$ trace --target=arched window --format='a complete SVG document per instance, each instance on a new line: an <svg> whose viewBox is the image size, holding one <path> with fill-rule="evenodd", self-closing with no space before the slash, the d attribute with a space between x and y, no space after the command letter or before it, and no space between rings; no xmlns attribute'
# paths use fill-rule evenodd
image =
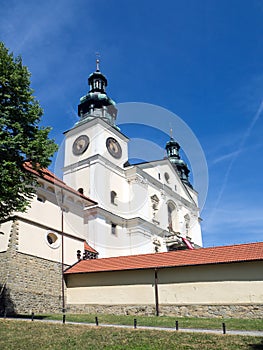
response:
<svg viewBox="0 0 263 350"><path fill-rule="evenodd" d="M112 191L111 190L110 195L111 204L117 205L116 201L117 195L118 194L114 191Z"/></svg>

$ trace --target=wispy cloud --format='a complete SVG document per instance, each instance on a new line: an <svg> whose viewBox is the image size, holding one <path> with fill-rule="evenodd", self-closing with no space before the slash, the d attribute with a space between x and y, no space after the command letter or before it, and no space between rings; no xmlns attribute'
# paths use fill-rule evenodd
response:
<svg viewBox="0 0 263 350"><path fill-rule="evenodd" d="M221 200L223 193L224 193L229 176L235 161L240 153L251 133L256 123L260 117L263 111L263 100L262 100L258 109L256 113L253 117L250 124L246 130L242 138L238 148L235 152L236 153L233 157L232 155L231 161L226 171L223 181L222 185L217 198L215 202L215 209L216 209Z"/></svg>
<svg viewBox="0 0 263 350"><path fill-rule="evenodd" d="M211 162L214 164L216 164L220 162L224 161L228 159L236 158L241 152L241 148L240 150L237 150L229 153L222 156L218 157Z"/></svg>

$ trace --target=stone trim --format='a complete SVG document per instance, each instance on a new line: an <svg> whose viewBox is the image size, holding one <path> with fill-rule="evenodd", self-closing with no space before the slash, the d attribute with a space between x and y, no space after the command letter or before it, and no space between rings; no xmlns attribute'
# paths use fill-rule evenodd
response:
<svg viewBox="0 0 263 350"><path fill-rule="evenodd" d="M177 305L159 305L159 315L162 316L187 317L220 318L233 318L254 319L263 317L263 305L254 305L184 305L183 306ZM70 304L67 307L67 312L72 313L85 314L83 313L104 314L129 315L152 316L156 314L155 309L155 305L102 305Z"/></svg>

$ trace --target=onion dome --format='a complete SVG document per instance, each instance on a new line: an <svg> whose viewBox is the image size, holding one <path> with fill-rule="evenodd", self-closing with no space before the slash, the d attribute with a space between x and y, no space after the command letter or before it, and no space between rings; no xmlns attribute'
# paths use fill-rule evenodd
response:
<svg viewBox="0 0 263 350"><path fill-rule="evenodd" d="M95 117L99 117L103 119L112 126L116 126L115 122L117 114L116 103L106 94L107 81L106 77L100 72L99 65L99 61L97 58L96 63L96 71L91 74L88 79L88 83L90 87L89 91L86 96L81 97L80 102L78 106L78 114L81 119L79 121L94 119Z"/></svg>
<svg viewBox="0 0 263 350"><path fill-rule="evenodd" d="M189 170L187 165L180 157L180 152L179 154L180 147L179 143L175 141L173 137L171 136L170 135L170 140L167 142L165 147L167 154L167 156L172 165L177 172L182 182L192 188L192 186L189 181L189 176L190 170Z"/></svg>

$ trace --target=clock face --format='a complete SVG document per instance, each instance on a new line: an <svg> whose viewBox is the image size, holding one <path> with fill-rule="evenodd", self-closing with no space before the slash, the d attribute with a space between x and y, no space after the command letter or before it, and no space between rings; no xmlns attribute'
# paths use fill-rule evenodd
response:
<svg viewBox="0 0 263 350"><path fill-rule="evenodd" d="M118 159L121 158L122 154L122 150L120 145L117 140L111 137L109 137L106 141L106 146L110 154L114 157Z"/></svg>
<svg viewBox="0 0 263 350"><path fill-rule="evenodd" d="M81 135L74 141L72 149L74 155L80 155L84 153L87 149L89 145L89 140L88 136L84 135Z"/></svg>

